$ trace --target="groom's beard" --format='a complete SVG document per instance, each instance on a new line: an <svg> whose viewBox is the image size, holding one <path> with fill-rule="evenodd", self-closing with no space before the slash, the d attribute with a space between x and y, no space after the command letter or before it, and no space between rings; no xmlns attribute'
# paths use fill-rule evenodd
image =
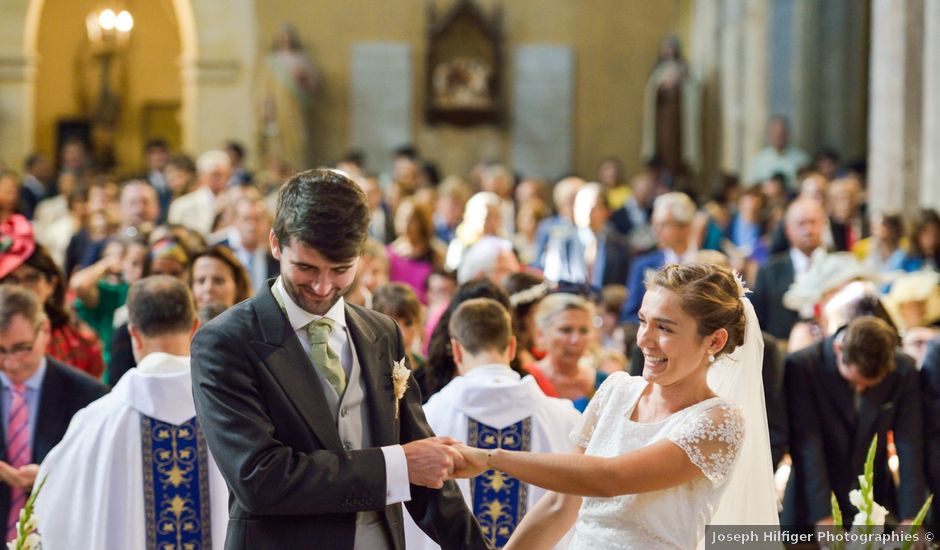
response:
<svg viewBox="0 0 940 550"><path fill-rule="evenodd" d="M321 316L326 314L353 285L352 282L344 288L338 288L334 287L325 297L320 297L311 291L290 281L286 277L282 277L283 287L288 295L299 307L312 314Z"/></svg>

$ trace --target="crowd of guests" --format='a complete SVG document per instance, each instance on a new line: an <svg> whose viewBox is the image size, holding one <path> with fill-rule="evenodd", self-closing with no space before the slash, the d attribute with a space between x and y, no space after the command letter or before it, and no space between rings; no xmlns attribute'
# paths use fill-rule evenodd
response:
<svg viewBox="0 0 940 550"><path fill-rule="evenodd" d="M454 318L463 303L488 297L507 310L516 344L506 359L515 374L531 377L545 396L567 399L581 412L608 375L622 370L641 375L644 359L636 338L648 274L672 263L706 262L731 266L745 278L765 338L764 384L775 466L790 472L783 501L784 523L809 527L831 521L830 491L851 510L848 499L872 436L879 434L875 496L899 522L911 520L928 492L940 488L940 214L926 207L913 218L868 208L864 165L843 165L836 154L823 151L813 159L788 142L786 121L775 117L768 126L768 143L741 179L727 176L712 196L691 194L655 159L629 179L619 158L605 158L593 179L572 175L550 182L518 174L498 162L479 162L469 175L441 175L435 164L408 146L396 151L390 173L371 173L362 156L352 152L334 165L361 186L371 209L370 236L346 300L391 316L402 330L409 363L427 401L462 374L454 354ZM136 178L120 178L95 170L82 141L66 141L54 172L52 163L39 154L26 158L22 172L0 169L0 283L31 291L49 323L41 350L54 365L65 364L112 388L136 364L126 302L131 284L154 274L179 279L194 295L197 318L207 322L278 276L280 266L271 253L269 235L282 174L253 174L244 167L245 150L235 142L192 159L157 139L147 144L142 158L146 167ZM5 373L18 358L16 349L1 349ZM10 329L0 321L0 339Z"/></svg>

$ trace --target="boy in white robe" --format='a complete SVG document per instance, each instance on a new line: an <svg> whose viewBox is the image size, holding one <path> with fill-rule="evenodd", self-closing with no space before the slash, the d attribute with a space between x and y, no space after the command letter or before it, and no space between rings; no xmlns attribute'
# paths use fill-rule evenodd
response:
<svg viewBox="0 0 940 550"><path fill-rule="evenodd" d="M156 275L137 282L129 292L128 301L132 347L139 365L124 376L110 393L75 414L64 437L41 464L38 479L47 481L36 500L35 511L44 550L77 548L127 550L161 547L162 536L197 542L199 548L223 549L228 517L228 490L200 435L192 396L189 349L191 336L199 326L190 292L178 279Z"/></svg>
<svg viewBox="0 0 940 550"><path fill-rule="evenodd" d="M449 436L473 446L514 448L540 452L569 453L573 446L567 438L580 416L570 401L545 396L531 376L522 377L508 366L515 353L516 341L511 332L511 319L508 311L495 300L480 298L464 302L452 316L449 327L453 354L460 375L432 397L424 407L429 424L437 436ZM525 484L490 471L474 479L458 479L457 483L488 538L498 547L502 546L523 516L547 492L543 489ZM414 523L410 517L405 517L406 547L410 550L439 549ZM567 547L567 536L557 547Z"/></svg>

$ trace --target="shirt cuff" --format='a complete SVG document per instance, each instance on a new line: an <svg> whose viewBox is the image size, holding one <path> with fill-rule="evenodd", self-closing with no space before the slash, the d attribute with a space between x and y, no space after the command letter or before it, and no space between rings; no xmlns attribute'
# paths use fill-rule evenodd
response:
<svg viewBox="0 0 940 550"><path fill-rule="evenodd" d="M381 450L384 456L386 479L386 506L397 503L410 501L411 497L407 463L402 445L381 446Z"/></svg>

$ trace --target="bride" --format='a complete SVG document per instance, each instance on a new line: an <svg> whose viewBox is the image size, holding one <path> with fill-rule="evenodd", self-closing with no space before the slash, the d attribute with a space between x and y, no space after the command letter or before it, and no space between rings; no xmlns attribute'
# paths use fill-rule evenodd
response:
<svg viewBox="0 0 940 550"><path fill-rule="evenodd" d="M724 268L705 264L670 265L649 277L640 315L637 342L645 358L642 378L620 373L610 376L598 391L572 435L577 450L568 455L460 448L469 465L457 475L472 476L491 468L555 492L540 500L521 522L506 548L550 548L575 524L571 548L662 548L689 549L701 544L707 524L750 525L777 525L777 517L761 374L762 338L754 311L734 273Z"/></svg>

